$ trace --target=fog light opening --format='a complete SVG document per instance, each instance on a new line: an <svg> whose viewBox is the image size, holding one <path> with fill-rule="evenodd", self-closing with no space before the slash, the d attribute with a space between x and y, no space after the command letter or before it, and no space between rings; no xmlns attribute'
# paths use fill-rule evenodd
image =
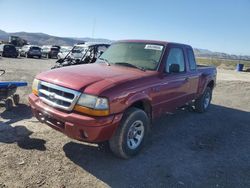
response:
<svg viewBox="0 0 250 188"><path fill-rule="evenodd" d="M39 119L42 123L43 122L45 121L45 118L42 113L38 113Z"/></svg>
<svg viewBox="0 0 250 188"><path fill-rule="evenodd" d="M88 137L88 135L86 131L81 130L80 133L81 133L81 137L85 139L89 138Z"/></svg>

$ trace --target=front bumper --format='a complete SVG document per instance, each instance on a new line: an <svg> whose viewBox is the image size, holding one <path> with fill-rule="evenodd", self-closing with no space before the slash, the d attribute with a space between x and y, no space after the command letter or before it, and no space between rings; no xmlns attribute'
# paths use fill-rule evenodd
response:
<svg viewBox="0 0 250 188"><path fill-rule="evenodd" d="M61 111L51 107L44 103L34 94L29 94L29 102L31 106L34 115L40 122L45 123L51 127L63 133L69 137L77 140L96 143L108 140L111 138L119 123L122 117L122 114L112 115L104 117L93 117L80 114L73 112L67 112Z"/></svg>

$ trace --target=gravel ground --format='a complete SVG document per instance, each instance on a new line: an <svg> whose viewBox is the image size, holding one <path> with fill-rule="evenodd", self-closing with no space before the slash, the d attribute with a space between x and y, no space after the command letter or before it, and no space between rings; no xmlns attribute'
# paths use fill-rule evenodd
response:
<svg viewBox="0 0 250 188"><path fill-rule="evenodd" d="M0 58L1 69L6 69L6 75L2 76L1 80L23 80L29 82L29 87L18 90L22 98L22 104L8 112L1 108L0 129L0 187L78 187L226 187L250 187L250 73L238 73L234 71L218 70L218 80L210 110L206 113L202 114L181 110L172 115L165 116L155 121L149 143L138 156L129 160L122 160L113 156L111 152L96 146L75 141L56 131L40 123L32 117L30 110L27 104L27 95L30 91L30 86L34 77L38 73L49 69L56 60L22 59Z"/></svg>

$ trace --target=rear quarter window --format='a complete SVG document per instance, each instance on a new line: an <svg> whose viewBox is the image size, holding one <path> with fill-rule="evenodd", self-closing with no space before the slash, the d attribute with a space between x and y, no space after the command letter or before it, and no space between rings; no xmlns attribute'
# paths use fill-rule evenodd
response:
<svg viewBox="0 0 250 188"><path fill-rule="evenodd" d="M194 50L188 49L187 52L188 57L189 65L190 70L196 70L196 62L195 57L193 51Z"/></svg>

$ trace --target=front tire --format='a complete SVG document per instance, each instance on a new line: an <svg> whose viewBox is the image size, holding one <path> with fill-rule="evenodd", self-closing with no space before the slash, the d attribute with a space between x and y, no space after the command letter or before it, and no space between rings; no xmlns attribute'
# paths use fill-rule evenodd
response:
<svg viewBox="0 0 250 188"><path fill-rule="evenodd" d="M127 159L139 153L139 152L143 147L145 143L149 133L150 123L149 119L147 115L143 110L136 108L132 107L134 108L129 108L125 113L122 119L121 123L110 140L109 141L110 148L113 153L117 156L124 159Z"/></svg>
<svg viewBox="0 0 250 188"><path fill-rule="evenodd" d="M195 100L195 105L194 105L196 113L197 112L202 113L207 111L210 106L210 105L212 98L212 89L209 87L207 87L204 92L199 98Z"/></svg>

